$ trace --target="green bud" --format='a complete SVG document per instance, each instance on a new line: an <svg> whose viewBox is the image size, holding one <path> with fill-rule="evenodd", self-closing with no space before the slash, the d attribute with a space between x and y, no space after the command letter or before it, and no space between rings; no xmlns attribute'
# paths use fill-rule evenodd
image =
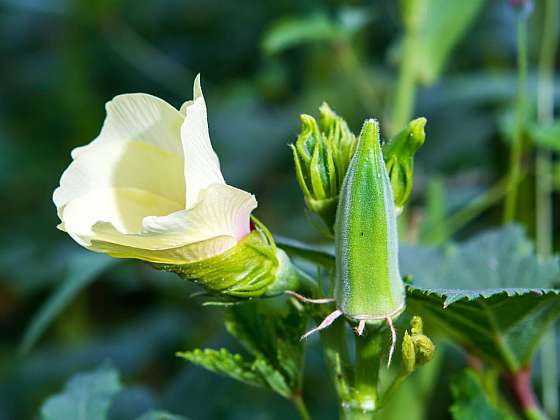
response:
<svg viewBox="0 0 560 420"><path fill-rule="evenodd" d="M435 346L429 337L423 334L423 322L421 317L417 316L414 316L410 322L410 335L407 330L403 338L402 349L402 354L403 366L406 373L409 374L418 366L420 366L430 361L433 357L435 350Z"/></svg>
<svg viewBox="0 0 560 420"><path fill-rule="evenodd" d="M412 340L414 344L415 353L416 357L416 364L419 365L425 364L431 360L435 351L435 347L433 343L430 338L422 334L412 335Z"/></svg>
<svg viewBox="0 0 560 420"><path fill-rule="evenodd" d="M415 368L416 364L416 355L414 343L411 337L407 331L405 331L402 344L402 356L403 366L406 373L409 374L413 372Z"/></svg>
<svg viewBox="0 0 560 420"><path fill-rule="evenodd" d="M194 282L212 292L239 298L251 298L263 296L272 296L282 293L286 290L298 290L305 279L292 263L283 250L277 248L272 237L266 228L259 223L254 230L242 239L232 248L222 253L203 260L180 265L164 264L152 264L155 268L165 271L174 272L183 278Z"/></svg>
<svg viewBox="0 0 560 420"><path fill-rule="evenodd" d="M426 118L419 118L410 122L407 127L392 138L383 148L383 152L388 173L390 178L394 193L396 206L400 211L410 197L413 179L413 158L415 153L423 144L425 140L425 130Z"/></svg>
<svg viewBox="0 0 560 420"><path fill-rule="evenodd" d="M413 316L413 317L410 322L411 332L412 335L416 335L424 333L423 332L423 321L421 317L419 316Z"/></svg>
<svg viewBox="0 0 560 420"><path fill-rule="evenodd" d="M293 153L296 172L298 182L303 192L306 206L321 217L331 232L335 221L338 196L348 165L355 149L355 137L349 129L345 121L333 112L325 102L320 108L320 115L319 124L311 115L301 115L302 129L295 143L290 146Z"/></svg>
<svg viewBox="0 0 560 420"><path fill-rule="evenodd" d="M391 185L381 151L378 122L372 119L365 122L358 141L358 145L347 171L340 196L335 229L336 269L335 297L339 310L351 319L373 321L397 317L405 308L405 288L398 269L398 240L395 204Z"/></svg>

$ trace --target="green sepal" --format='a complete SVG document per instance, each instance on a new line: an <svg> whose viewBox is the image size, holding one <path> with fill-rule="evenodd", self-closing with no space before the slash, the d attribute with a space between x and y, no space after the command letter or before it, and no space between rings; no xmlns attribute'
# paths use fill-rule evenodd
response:
<svg viewBox="0 0 560 420"><path fill-rule="evenodd" d="M265 295L270 296L282 293L286 290L298 290L307 279L292 264L285 252L277 247L270 233L261 223L253 219L257 224L256 228L242 239L232 248L218 255L199 261L180 265L166 264L152 264L155 268L175 273L184 279L192 281L212 292L238 298L253 298Z"/></svg>
<svg viewBox="0 0 560 420"><path fill-rule="evenodd" d="M422 146L425 141L425 125L427 120L424 118L417 118L409 123L407 127L392 138L383 148L383 153L387 169L391 182L397 208L401 209L409 199L412 191L414 155L418 149Z"/></svg>

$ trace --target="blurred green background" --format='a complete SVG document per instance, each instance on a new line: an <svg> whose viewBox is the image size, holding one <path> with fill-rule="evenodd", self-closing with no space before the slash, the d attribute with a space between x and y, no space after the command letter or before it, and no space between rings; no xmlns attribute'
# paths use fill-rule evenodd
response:
<svg viewBox="0 0 560 420"><path fill-rule="evenodd" d="M44 398L59 390L70 376L111 359L127 387L111 405L110 419L134 419L149 408L160 408L195 419L294 419L293 408L279 397L216 376L175 357L174 352L199 346L236 348L223 329L221 309L205 308L189 297L197 288L138 262L123 262L102 271L66 305L28 352L20 351L25 331L47 297L69 276L79 283L86 265L92 270L104 259L86 252L56 228L58 221L51 197L63 170L70 162L70 149L90 142L99 132L104 116L104 104L118 93L149 92L177 106L191 97L193 78L200 72L207 102L211 137L228 183L255 193L260 204L255 214L275 233L312 241L322 240L306 213L294 175L289 144L297 137L300 113L317 114L317 107L325 100L358 131L364 118L376 116L389 134L396 93L396 81L402 56L403 25L398 1L210 0L4 0L0 2L0 244L0 420L34 419ZM450 214L466 205L505 175L512 105L515 95L515 15L506 1L445 2L433 0L423 35L425 45L415 60L415 77L419 84L413 115L428 117L427 142L417 155L413 198L402 234L405 241L417 241L423 229L433 232L438 228L425 222L438 213ZM322 419L337 418L336 401L325 374L317 341L310 341L305 392L313 415ZM436 387L423 390L430 406L423 414L418 406L408 408L419 418L448 418L449 392L446 384L461 360L459 352L440 343L444 357L436 367ZM535 103L535 62L538 51L542 13L538 0L530 22L529 103ZM490 206L455 232L455 240L500 221L500 206ZM521 206L520 217L532 231L532 206ZM532 180L526 179L521 186L522 200L531 200ZM426 241L436 243L439 235L431 234Z"/></svg>

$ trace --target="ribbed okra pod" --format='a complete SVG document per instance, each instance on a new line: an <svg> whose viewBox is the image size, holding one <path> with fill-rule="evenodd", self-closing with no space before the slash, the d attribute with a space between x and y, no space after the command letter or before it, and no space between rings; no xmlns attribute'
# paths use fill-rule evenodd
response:
<svg viewBox="0 0 560 420"><path fill-rule="evenodd" d="M398 261L398 237L396 219L396 209L390 180L385 165L379 137L379 126L376 120L370 119L365 122L359 137L357 149L349 165L340 194L335 227L336 262L336 275L335 298L337 307L346 317L360 321L392 320L405 309L405 289L399 272Z"/></svg>

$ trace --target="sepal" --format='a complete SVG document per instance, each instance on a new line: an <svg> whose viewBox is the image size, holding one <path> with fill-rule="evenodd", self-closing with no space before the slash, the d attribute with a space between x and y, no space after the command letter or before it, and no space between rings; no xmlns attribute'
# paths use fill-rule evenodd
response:
<svg viewBox="0 0 560 420"><path fill-rule="evenodd" d="M277 247L270 233L265 226L253 218L256 228L243 238L232 248L218 255L202 260L190 263L178 265L168 264L152 264L156 269L172 272L187 280L193 281L211 292L238 298L251 298L281 294L286 290L299 290L305 282L309 281L291 262L285 252Z"/></svg>

